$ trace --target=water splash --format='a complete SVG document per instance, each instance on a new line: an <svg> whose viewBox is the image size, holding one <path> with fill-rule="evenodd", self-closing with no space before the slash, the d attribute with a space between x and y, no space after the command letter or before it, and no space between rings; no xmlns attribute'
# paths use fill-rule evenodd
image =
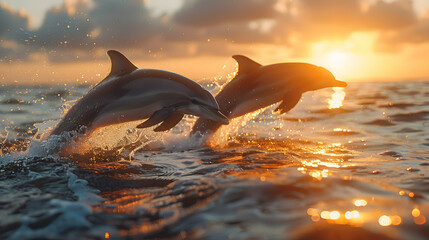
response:
<svg viewBox="0 0 429 240"><path fill-rule="evenodd" d="M260 109L254 112L246 114L240 117L231 120L228 125L223 125L210 137L209 141L209 145L215 147L215 146L224 147L234 141L235 138L242 134L249 136L249 135L245 133L250 133L254 132L247 126L252 126L247 122L254 120L256 116L260 115L263 112L267 109L273 107L268 105L268 107Z"/></svg>

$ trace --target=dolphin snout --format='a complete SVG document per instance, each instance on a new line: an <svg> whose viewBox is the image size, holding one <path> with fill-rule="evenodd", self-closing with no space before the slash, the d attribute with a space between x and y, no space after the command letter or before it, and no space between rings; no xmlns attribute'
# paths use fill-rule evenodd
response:
<svg viewBox="0 0 429 240"><path fill-rule="evenodd" d="M347 83L343 81L337 80L335 80L335 87L347 87Z"/></svg>
<svg viewBox="0 0 429 240"><path fill-rule="evenodd" d="M217 109L212 108L208 108L204 106L201 106L202 112L203 113L201 116L201 117L209 119L222 124L224 125L228 125L229 123L229 119L222 113Z"/></svg>
<svg viewBox="0 0 429 240"><path fill-rule="evenodd" d="M220 117L218 119L220 123L225 124L223 125L228 125L229 123L229 119L223 114L219 111L218 110L216 114Z"/></svg>
<svg viewBox="0 0 429 240"><path fill-rule="evenodd" d="M191 104L183 106L178 109L180 113L181 112L185 114L189 114L212 120L213 121L226 125L229 124L229 120L224 114L220 112L218 108L213 107L209 105L203 104L193 103L195 104Z"/></svg>

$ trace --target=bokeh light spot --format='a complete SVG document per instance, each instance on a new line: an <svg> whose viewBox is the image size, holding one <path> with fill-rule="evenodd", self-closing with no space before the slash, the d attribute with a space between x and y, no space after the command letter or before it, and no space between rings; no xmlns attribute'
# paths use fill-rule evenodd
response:
<svg viewBox="0 0 429 240"><path fill-rule="evenodd" d="M385 215L384 215L380 217L379 220L379 224L382 226L390 226L392 223L392 221L390 217Z"/></svg>

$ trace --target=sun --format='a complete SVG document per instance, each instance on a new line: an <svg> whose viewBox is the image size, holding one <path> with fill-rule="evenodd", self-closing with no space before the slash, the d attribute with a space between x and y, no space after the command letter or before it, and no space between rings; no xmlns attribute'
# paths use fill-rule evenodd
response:
<svg viewBox="0 0 429 240"><path fill-rule="evenodd" d="M347 59L347 55L345 52L337 51L331 51L333 52L329 52L326 57L327 61L327 64L331 66L331 67L340 66L344 65L344 64Z"/></svg>
<svg viewBox="0 0 429 240"><path fill-rule="evenodd" d="M324 58L325 60L323 65L333 73L336 77L341 78L347 78L353 73L353 69L351 69L352 64L353 60L353 54L343 51L338 50L334 50L326 53Z"/></svg>
<svg viewBox="0 0 429 240"><path fill-rule="evenodd" d="M356 52L356 49L352 48L343 42L331 41L324 41L322 42L314 43L312 47L312 55L311 59L315 64L326 68L333 73L336 78L346 80L352 78L356 78L356 76L362 74L361 72L357 71L356 64L359 63L359 52Z"/></svg>

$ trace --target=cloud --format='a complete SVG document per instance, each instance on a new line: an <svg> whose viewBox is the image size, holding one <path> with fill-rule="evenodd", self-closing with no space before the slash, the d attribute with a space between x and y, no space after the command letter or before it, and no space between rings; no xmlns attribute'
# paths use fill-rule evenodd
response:
<svg viewBox="0 0 429 240"><path fill-rule="evenodd" d="M398 31L393 31L382 33L379 38L376 44L376 49L382 51L386 52L390 52L399 51L403 45L416 44L421 44L429 42L429 17L422 19L417 23L410 26L402 29Z"/></svg>
<svg viewBox="0 0 429 240"><path fill-rule="evenodd" d="M0 3L0 36L2 40L7 39L18 39L23 36L23 35L28 29L29 21L29 17L24 13L20 11L15 11L4 3Z"/></svg>
<svg viewBox="0 0 429 240"><path fill-rule="evenodd" d="M24 45L20 45L19 42L25 42L26 35L28 34L28 29L29 25L30 17L21 11L15 11L7 5L3 3L0 3L0 62L11 62L15 60L27 60L29 53L27 47Z"/></svg>
<svg viewBox="0 0 429 240"><path fill-rule="evenodd" d="M298 34L311 41L317 40L337 38L343 39L348 37L353 33L359 31L377 31L396 30L417 23L417 17L410 0L399 0L391 2L387 2L379 0L372 4L359 0L327 0L323 1L315 0L300 0L297 4L298 14L294 19L294 29Z"/></svg>
<svg viewBox="0 0 429 240"><path fill-rule="evenodd" d="M39 29L28 35L28 42L34 47L41 47L49 50L54 49L62 49L66 48L81 49L91 47L93 47L93 43L89 37L93 27L88 16L88 3L82 0L78 0L72 5L67 2L65 2L62 6L49 10L45 15L44 21Z"/></svg>
<svg viewBox="0 0 429 240"><path fill-rule="evenodd" d="M270 34L277 36L275 43L281 42L285 45L302 52L306 53L305 49L314 42L326 40L347 40L353 33L360 32L374 32L383 35L384 41L392 41L395 37L397 42L406 42L408 37L404 35L402 39L396 34L407 29L409 36L417 34L412 32L420 32L415 28L422 29L425 27L421 26L424 21L418 17L413 8L413 1L409 0L384 1L382 0L371 1L357 0L327 0L323 1L315 0L302 0L295 1L291 8L296 12L288 11L276 19L276 23ZM378 46L375 50L381 50Z"/></svg>
<svg viewBox="0 0 429 240"><path fill-rule="evenodd" d="M44 20L40 28L34 31L27 31L23 40L15 39L18 43L24 44L32 48L36 52L41 52L47 55L49 60L55 62L72 61L78 59L94 59L100 56L104 57L104 54L100 54L100 49L104 50L111 48L138 48L144 46L148 49L150 49L154 41L160 37L165 30L160 17L156 18L151 16L143 1L139 0L118 1L112 0L76 0L74 1L65 1L61 6L53 8L46 12Z"/></svg>
<svg viewBox="0 0 429 240"><path fill-rule="evenodd" d="M182 24L197 27L204 27L228 23L252 21L262 19L272 19L276 14L274 7L276 0L219 0L215 1L211 0L188 0L182 5L184 6L173 15L173 21Z"/></svg>
<svg viewBox="0 0 429 240"><path fill-rule="evenodd" d="M394 30L403 28L417 23L418 19L416 14L413 8L413 2L410 0L399 0L391 2L386 2L379 0L374 4L370 7L363 17L365 23L369 29L380 30Z"/></svg>
<svg viewBox="0 0 429 240"><path fill-rule="evenodd" d="M99 34L97 37L97 43L103 46L121 46L125 45L132 46L138 46L156 38L166 30L161 18L151 16L149 9L145 6L143 1L139 0L118 1L116 0L94 0L94 7L90 13L91 19L95 25L95 29Z"/></svg>
<svg viewBox="0 0 429 240"><path fill-rule="evenodd" d="M6 47L4 47L0 45L0 63L3 62L9 62L13 61L17 59L21 59L23 57L22 54L19 54L19 58L18 56L14 56L18 54L18 53L19 52L14 49Z"/></svg>
<svg viewBox="0 0 429 240"><path fill-rule="evenodd" d="M69 51L85 49L134 48L144 53L150 53L149 56L162 56L166 57L179 56L192 56L196 54L209 54L213 55L225 53L224 49L231 49L224 45L268 42L271 36L262 30L260 24L256 21L252 24L244 20L230 23L219 24L204 28L182 25L176 22L168 16L152 16L142 0L130 0L125 2L113 0L94 0L91 9L87 2L81 0L74 4L63 4L61 7L49 10L41 27L33 33L38 37L32 40L32 45L47 50L48 58L58 63L62 58L74 60L79 55L82 60L82 52L75 54L63 51Z"/></svg>
<svg viewBox="0 0 429 240"><path fill-rule="evenodd" d="M368 31L378 33L380 37L379 44L387 47L406 43L413 44L429 41L429 18L419 18L413 9L413 1L409 0L386 1L380 0L251 0L185 0L181 8L173 13L154 16L143 0L73 0L65 3L48 11L40 28L35 30L28 30L29 16L0 4L0 53L3 59L12 59L14 55L21 57L32 52L45 53L49 59L55 62L98 58L105 55L99 53L109 49L134 49L146 58L159 57L180 57L202 55L228 55L235 53L256 51L258 44L272 45L295 50L296 53L306 54L312 43L323 40L344 40L356 32Z"/></svg>
<svg viewBox="0 0 429 240"><path fill-rule="evenodd" d="M300 0L297 4L298 9L298 13L301 20L312 23L320 25L342 25L340 26L349 25L355 25L358 20L361 19L362 13L360 9L360 0L327 0L323 1L317 0Z"/></svg>
<svg viewBox="0 0 429 240"><path fill-rule="evenodd" d="M217 25L203 28L196 28L188 26L176 25L171 23L172 28L163 33L163 37L170 42L182 42L186 41L191 42L199 42L203 43L208 41L217 40L232 43L242 44L255 43L264 43L272 41L272 36L265 31L264 30L263 21L256 21L251 23L247 22L233 22L233 23Z"/></svg>
<svg viewBox="0 0 429 240"><path fill-rule="evenodd" d="M375 4L372 10L368 11L368 14L371 20L378 24L376 29L387 30L385 31L380 31L379 37L375 45L375 49L384 52L397 52L401 50L401 46L413 44L421 44L429 42L429 16L425 16L420 18L415 13L412 8L413 2L409 0L398 0L398 1L387 3L380 1Z"/></svg>

